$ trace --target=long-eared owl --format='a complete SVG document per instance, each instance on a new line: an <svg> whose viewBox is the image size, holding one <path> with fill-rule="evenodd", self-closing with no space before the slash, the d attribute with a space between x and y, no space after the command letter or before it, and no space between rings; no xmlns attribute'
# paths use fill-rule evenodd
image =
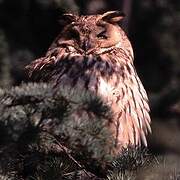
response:
<svg viewBox="0 0 180 180"><path fill-rule="evenodd" d="M125 33L118 24L123 19L124 15L122 12L116 11L110 11L100 15L79 16L71 14L64 14L63 18L65 25L62 31L49 48L45 56L36 60L26 67L28 68L30 75L39 74L43 71L45 71L47 66L51 66L51 70L46 73L46 75L41 77L41 80L54 83L59 86L68 85L73 88L77 87L90 91L104 100L111 109L113 113L113 119L109 124L109 128L117 142L116 146L119 151L122 147L126 147L129 145L135 145L139 146L143 143L147 147L146 134L151 131L148 100L146 92L138 76L133 63L134 56L132 46Z"/></svg>

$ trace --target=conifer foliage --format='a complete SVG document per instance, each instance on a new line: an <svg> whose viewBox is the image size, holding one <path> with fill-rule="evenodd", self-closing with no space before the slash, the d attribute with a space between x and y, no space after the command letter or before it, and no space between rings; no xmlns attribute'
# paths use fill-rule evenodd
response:
<svg viewBox="0 0 180 180"><path fill-rule="evenodd" d="M114 157L112 152L114 143L108 130L106 124L111 116L108 106L102 102L99 98L88 92L83 92L76 89L71 90L67 87L55 88L50 84L40 83L29 83L7 90L0 90L0 111L1 115L0 120L0 169L1 179L25 179L34 180L65 179L100 179L107 178L114 179L118 176L117 171L122 173L126 170L132 170L132 168L128 167L127 163L133 166L138 158L136 153L131 153L128 159L127 151L124 151L125 156ZM145 159L140 159L141 163ZM133 151L141 151L137 149Z"/></svg>

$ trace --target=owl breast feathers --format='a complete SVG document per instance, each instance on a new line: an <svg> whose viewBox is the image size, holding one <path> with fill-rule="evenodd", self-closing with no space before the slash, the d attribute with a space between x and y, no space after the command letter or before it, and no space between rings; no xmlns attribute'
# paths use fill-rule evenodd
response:
<svg viewBox="0 0 180 180"><path fill-rule="evenodd" d="M39 80L48 82L52 82L59 86L68 85L73 88L76 87L89 90L102 98L110 107L113 113L113 119L109 125L109 128L112 132L114 138L116 138L116 145L119 150L123 147L127 147L127 145L135 145L140 146L142 143L147 146L146 136L148 132L151 132L148 100L146 92L136 72L133 62L133 52L132 47L127 37L122 29L117 25L125 15L123 13L116 11L111 11L100 15L78 16L70 14L65 14L62 18L65 25L63 30L49 48L45 56L36 60L27 66L30 76L36 77Z"/></svg>

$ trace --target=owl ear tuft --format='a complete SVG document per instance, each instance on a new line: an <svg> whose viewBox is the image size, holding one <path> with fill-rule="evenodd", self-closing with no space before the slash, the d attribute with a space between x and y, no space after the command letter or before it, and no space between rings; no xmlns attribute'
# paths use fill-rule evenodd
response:
<svg viewBox="0 0 180 180"><path fill-rule="evenodd" d="M123 12L119 11L109 11L105 13L101 16L101 20L114 24L120 22L125 16L125 14Z"/></svg>
<svg viewBox="0 0 180 180"><path fill-rule="evenodd" d="M63 14L60 19L59 22L61 24L62 24L66 25L76 21L77 17L76 15L72 14Z"/></svg>

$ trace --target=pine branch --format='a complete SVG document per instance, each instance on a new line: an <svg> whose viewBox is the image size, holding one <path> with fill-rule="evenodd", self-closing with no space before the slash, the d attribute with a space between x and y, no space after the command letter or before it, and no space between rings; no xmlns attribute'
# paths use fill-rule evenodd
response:
<svg viewBox="0 0 180 180"><path fill-rule="evenodd" d="M69 88L53 89L52 84L23 84L22 86L13 88L10 90L2 90L0 96L0 109L1 117L0 121L2 132L4 132L1 143L3 141L6 148L10 143L14 143L18 147L16 150L16 157L11 157L16 159L22 168L17 167L17 171L20 177L29 176L29 173L33 174L37 172L37 168L46 156L51 156L51 152L57 155L64 153L69 161L75 163L78 169L82 170L86 167L91 165L94 168L91 163L93 162L99 166L109 160L109 153L112 147L111 139L105 126L111 114L108 111L108 107L98 98L87 92L81 92L75 89L71 90ZM7 153L2 150L3 157ZM26 162L28 158L29 163L27 168ZM32 169L27 173L26 169ZM77 160L74 158L82 159L82 161Z"/></svg>
<svg viewBox="0 0 180 180"><path fill-rule="evenodd" d="M120 178L133 177L138 168L145 166L148 158L145 150L130 148L126 149L117 157L113 155L113 148L115 143L109 131L107 124L111 118L111 113L108 107L102 100L90 93L85 91L82 92L75 88L71 89L67 87L59 88L55 88L50 84L39 83L41 84L32 83L6 90L0 91L0 111L1 115L0 124L1 139L0 154L3 158L0 164L0 174L3 175L13 174L13 177L17 177L23 179L40 179L44 180L53 179L91 179L93 180L106 178L111 180Z"/></svg>

